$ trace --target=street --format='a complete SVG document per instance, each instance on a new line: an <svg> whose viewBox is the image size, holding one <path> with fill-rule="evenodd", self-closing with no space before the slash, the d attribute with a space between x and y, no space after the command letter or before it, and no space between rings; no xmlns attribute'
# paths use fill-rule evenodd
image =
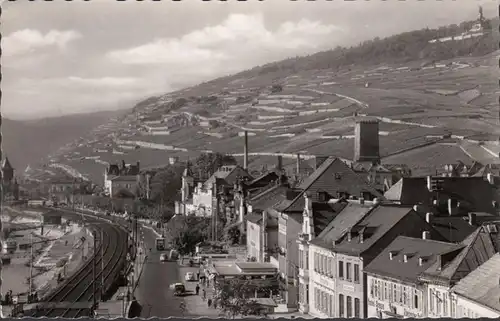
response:
<svg viewBox="0 0 500 321"><path fill-rule="evenodd" d="M141 318L156 317L183 316L181 308L181 303L184 299L173 296L173 291L169 289L170 284L184 281L179 277L178 266L176 262L167 262L159 263L160 252L156 251L155 244L156 236L154 232L149 229L140 226L139 233L144 236L144 242L147 250L152 249L148 254L148 259L143 269L135 295L143 307Z"/></svg>

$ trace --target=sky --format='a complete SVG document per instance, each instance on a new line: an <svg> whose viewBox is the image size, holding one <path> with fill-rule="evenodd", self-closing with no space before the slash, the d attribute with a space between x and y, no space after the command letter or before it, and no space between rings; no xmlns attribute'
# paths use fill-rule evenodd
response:
<svg viewBox="0 0 500 321"><path fill-rule="evenodd" d="M250 0L242 3L235 0L205 2L200 0L126 1L107 0L73 1L18 1L2 3L2 116L13 119L24 119L56 116L66 114L130 108L141 99L175 90L270 62L329 49L341 45L353 45L369 39L427 27L431 28L476 19L478 15L478 6L482 4L486 18L498 15L497 1L493 0L416 0L330 1Z"/></svg>

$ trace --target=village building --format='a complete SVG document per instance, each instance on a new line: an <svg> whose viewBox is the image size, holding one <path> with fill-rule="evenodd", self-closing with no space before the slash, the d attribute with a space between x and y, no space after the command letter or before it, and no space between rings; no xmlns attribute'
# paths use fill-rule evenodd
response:
<svg viewBox="0 0 500 321"><path fill-rule="evenodd" d="M287 309L295 311L298 307L298 267L299 266L297 236L302 233L303 216L305 204L305 194L311 195L311 202L324 203L331 199L349 198L354 199L372 200L376 198L383 198L382 194L351 169L348 165L338 158L330 157L323 162L315 172L304 180L295 188L287 191L286 198L267 210L273 215L279 217L278 253L279 269L285 285L284 297L286 301Z"/></svg>
<svg viewBox="0 0 500 321"><path fill-rule="evenodd" d="M113 197L129 197L133 198L137 193L138 182L140 171L140 164L138 161L135 165L127 164L122 159L121 165L116 164L112 164L108 166L105 171L104 176L104 191L106 196Z"/></svg>
<svg viewBox="0 0 500 321"><path fill-rule="evenodd" d="M427 317L433 318L452 317L457 314L457 302L454 297L450 295L450 289L461 280L495 255L498 251L490 229L486 226L480 227L463 241L459 243L462 247L461 250L454 251L441 255L437 261L420 274L418 278L420 282L426 290L425 296L427 299Z"/></svg>
<svg viewBox="0 0 500 321"><path fill-rule="evenodd" d="M426 239L428 232L424 232L421 238L414 238L403 236L399 236L376 257L364 270L367 275L367 318L424 318L427 314L427 289L418 279L419 275L431 266L440 261L442 257L461 250L463 246L456 244Z"/></svg>
<svg viewBox="0 0 500 321"><path fill-rule="evenodd" d="M368 313L366 296L367 282L364 272L364 267L370 264L373 259L382 252L384 248L400 235L405 235L411 237L420 237L424 231L433 238L438 239L442 237L423 219L410 207L376 202L368 204L363 200L358 200L359 204L351 202L345 209L338 214L318 236L310 242L309 265L309 270L319 272L320 276L313 274L312 280L309 287L309 313L319 317L325 317L330 316L344 318L357 317L366 318ZM323 283L320 275L332 275L330 283ZM335 285L331 288L326 288L326 284Z"/></svg>
<svg viewBox="0 0 500 321"><path fill-rule="evenodd" d="M451 290L451 296L453 301L456 306L452 315L453 318L500 318L500 254L496 253L488 260L482 264L468 275L461 279Z"/></svg>
<svg viewBox="0 0 500 321"><path fill-rule="evenodd" d="M404 177L391 187L384 195L387 200L400 204L410 206L418 205L424 212L453 216L459 215L464 216L471 212L482 212L497 215L500 213L500 178L489 174L485 177L454 177L438 176L416 177Z"/></svg>
<svg viewBox="0 0 500 321"><path fill-rule="evenodd" d="M59 203L73 204L77 199L76 195L80 194L87 182L80 178L74 178L66 176L61 176L57 177L54 177L49 180L49 200Z"/></svg>

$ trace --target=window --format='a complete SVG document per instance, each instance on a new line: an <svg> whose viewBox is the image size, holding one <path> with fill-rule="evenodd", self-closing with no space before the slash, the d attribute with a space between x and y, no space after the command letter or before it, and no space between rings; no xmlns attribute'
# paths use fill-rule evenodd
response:
<svg viewBox="0 0 500 321"><path fill-rule="evenodd" d="M447 293L444 293L443 298L443 313L445 317L448 313L448 297Z"/></svg>
<svg viewBox="0 0 500 321"><path fill-rule="evenodd" d="M315 300L315 308L318 309L319 309L319 290L316 288L314 288Z"/></svg>
<svg viewBox="0 0 500 321"><path fill-rule="evenodd" d="M370 295L373 299L374 297L374 287L375 289L374 283L374 279L370 279Z"/></svg>
<svg viewBox="0 0 500 321"><path fill-rule="evenodd" d="M338 274L339 278L343 279L344 277L344 263L343 261L339 261L338 268Z"/></svg>
<svg viewBox="0 0 500 321"><path fill-rule="evenodd" d="M329 294L328 299L329 297L328 306L328 316L333 317L334 311L333 305L334 297L332 294Z"/></svg>
<svg viewBox="0 0 500 321"><path fill-rule="evenodd" d="M303 255L304 251L302 249L298 249L298 258L299 268L303 269Z"/></svg>
<svg viewBox="0 0 500 321"><path fill-rule="evenodd" d="M396 302L397 296L397 291L396 284L393 284L393 294L391 302Z"/></svg>
<svg viewBox="0 0 500 321"><path fill-rule="evenodd" d="M340 180L341 178L341 174L339 173L335 173L334 177L335 177L336 180Z"/></svg>
<svg viewBox="0 0 500 321"><path fill-rule="evenodd" d="M430 308L431 311L434 312L434 290L430 290L429 302Z"/></svg>
<svg viewBox="0 0 500 321"><path fill-rule="evenodd" d="M359 298L355 298L354 301L354 316L355 318L359 318L360 316L360 300Z"/></svg>
<svg viewBox="0 0 500 321"><path fill-rule="evenodd" d="M317 194L318 201L321 202L327 202L328 200L328 195L327 193L323 191L319 191Z"/></svg>
<svg viewBox="0 0 500 321"><path fill-rule="evenodd" d="M339 294L339 317L344 317L344 296L343 294Z"/></svg>
<svg viewBox="0 0 500 321"><path fill-rule="evenodd" d="M360 283L359 275L360 273L359 269L359 265L358 264L354 264L354 282L356 283Z"/></svg>
<svg viewBox="0 0 500 321"><path fill-rule="evenodd" d="M386 282L384 282L384 295L383 299L386 300L388 299L388 283Z"/></svg>
<svg viewBox="0 0 500 321"><path fill-rule="evenodd" d="M318 253L315 252L314 255L314 271L317 272L318 272L319 261L319 257Z"/></svg>
<svg viewBox="0 0 500 321"><path fill-rule="evenodd" d="M415 290L414 295L414 309L419 309L419 305L418 302L419 300L417 292Z"/></svg>
<svg viewBox="0 0 500 321"><path fill-rule="evenodd" d="M305 301L308 305L309 303L309 285L306 284L305 289Z"/></svg>
<svg viewBox="0 0 500 321"><path fill-rule="evenodd" d="M305 257L304 268L305 270L309 270L309 254L308 256L309 252L307 251L305 251Z"/></svg>
<svg viewBox="0 0 500 321"><path fill-rule="evenodd" d="M328 276L331 276L332 274L332 268L331 261L332 261L330 257L328 257L327 260L327 267L326 272Z"/></svg>
<svg viewBox="0 0 500 321"><path fill-rule="evenodd" d="M347 309L347 318L351 318L352 316L352 298L351 296L347 296L346 311Z"/></svg>
<svg viewBox="0 0 500 321"><path fill-rule="evenodd" d="M351 271L351 266L352 264L348 262L346 264L346 279L350 281L352 280Z"/></svg>

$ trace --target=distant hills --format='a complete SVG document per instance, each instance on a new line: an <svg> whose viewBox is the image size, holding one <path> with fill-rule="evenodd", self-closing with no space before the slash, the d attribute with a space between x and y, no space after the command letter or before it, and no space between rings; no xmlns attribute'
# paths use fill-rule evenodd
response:
<svg viewBox="0 0 500 321"><path fill-rule="evenodd" d="M18 173L23 171L28 164L34 165L41 162L45 157L54 152L64 145L81 137L87 134L96 127L107 122L112 118L119 116L128 111L109 111L84 114L69 115L65 116L24 121L2 118L2 148L4 156L6 155Z"/></svg>

